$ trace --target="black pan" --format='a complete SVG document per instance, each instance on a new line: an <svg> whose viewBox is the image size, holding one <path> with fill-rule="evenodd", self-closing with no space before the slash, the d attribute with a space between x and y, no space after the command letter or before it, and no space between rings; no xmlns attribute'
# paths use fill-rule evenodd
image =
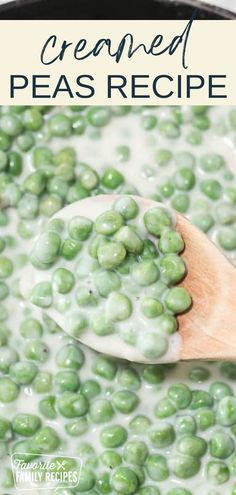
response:
<svg viewBox="0 0 236 495"><path fill-rule="evenodd" d="M188 19L196 5L199 7L198 18L211 20L226 19L235 19L236 15L226 10L220 8L208 6L197 0L97 0L16 0L0 6L0 20L13 19L19 20L23 19L27 20L36 19L59 19L63 20L70 19L167 19Z"/></svg>

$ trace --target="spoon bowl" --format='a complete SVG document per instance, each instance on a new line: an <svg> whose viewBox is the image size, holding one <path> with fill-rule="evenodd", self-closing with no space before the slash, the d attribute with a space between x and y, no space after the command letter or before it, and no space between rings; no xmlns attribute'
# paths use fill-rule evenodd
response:
<svg viewBox="0 0 236 495"><path fill-rule="evenodd" d="M236 270L212 242L203 233L181 214L172 212L176 221L175 228L182 236L185 243L185 248L182 254L187 267L187 274L180 287L185 287L191 295L192 305L190 309L177 317L179 330L169 337L169 347L166 353L157 359L148 359L135 347L124 342L118 334L98 336L90 329L80 335L78 340L97 351L111 356L136 362L149 363L196 359L219 360L236 359L236 310L235 306L236 282ZM67 222L76 215L87 217L94 221L102 213L110 209L118 195L100 195L84 199L67 206L51 218L59 218ZM28 298L32 287L43 279L45 271L38 271L31 265L21 282L21 290L24 297ZM63 330L67 331L67 318L51 306L46 312ZM143 213L151 208L162 205L152 200L134 196L136 202ZM37 271L37 281L35 278Z"/></svg>

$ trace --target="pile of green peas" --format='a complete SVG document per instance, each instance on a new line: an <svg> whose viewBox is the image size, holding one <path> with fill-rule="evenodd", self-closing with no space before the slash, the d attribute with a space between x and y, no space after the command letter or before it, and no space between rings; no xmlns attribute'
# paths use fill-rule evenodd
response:
<svg viewBox="0 0 236 495"><path fill-rule="evenodd" d="M236 461L236 363L193 363L173 365L130 365L90 351L73 339L64 336L57 324L46 315L30 308L21 298L18 281L28 264L32 238L47 218L64 205L90 195L109 192L124 194L135 193L134 188L126 183L125 175L117 165L106 165L102 171L97 169L95 160L92 167L84 164L70 145L70 137L88 135L98 143L101 136L113 121L133 117L139 121L143 134L162 137L153 147L155 158L149 168L148 175L154 170L157 177L149 176L155 198L185 214L214 240L231 258L235 251L235 179L228 170L226 160L209 149L207 153L201 151L201 144L207 141L210 132L217 132L219 139L229 136L233 139L236 129L236 109L227 110L219 123L213 121L211 110L204 107L192 107L187 116L182 108L170 108L165 116L156 108L127 107L50 109L46 107L12 107L0 109L0 179L0 434L0 491L2 495L17 495L8 455L17 452L27 460L34 456L52 455L52 459L69 455L81 458L83 463L79 486L75 488L56 488L48 493L55 495L100 495L106 493L113 495L214 495L235 495ZM120 141L117 151L117 161L122 167L131 166L132 150L124 141ZM60 142L59 152L50 145L59 138ZM183 152L174 149L180 137ZM160 179L165 173L168 179L163 183ZM66 149L62 147L62 139L66 139ZM32 165L28 168L29 158Z"/></svg>
<svg viewBox="0 0 236 495"><path fill-rule="evenodd" d="M79 338L90 328L97 336L104 337L117 333L125 343L137 347L146 358L155 359L163 355L168 349L168 337L177 331L176 315L188 310L191 305L191 296L185 288L176 285L182 281L187 271L184 261L180 254L184 248L184 242L180 233L175 230L172 213L163 206L155 206L143 212L139 210L138 202L131 196L118 196L111 208L100 214L94 222L87 217L75 216L66 220L59 216L54 218L45 225L44 231L35 242L31 255L31 263L36 270L47 272L42 281L33 286L30 297L32 303L48 311L52 308L65 316L65 328L72 337Z"/></svg>

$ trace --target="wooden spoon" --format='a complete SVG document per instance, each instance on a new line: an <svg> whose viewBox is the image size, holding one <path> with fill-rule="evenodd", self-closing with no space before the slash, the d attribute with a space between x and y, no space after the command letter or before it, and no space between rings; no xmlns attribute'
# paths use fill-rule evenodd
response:
<svg viewBox="0 0 236 495"><path fill-rule="evenodd" d="M166 362L180 360L225 360L236 359L236 269L209 239L197 228L191 224L189 220L180 214L176 212L176 229L182 234L185 244L185 249L182 254L187 266L188 272L186 277L180 285L186 287L190 293L193 301L191 309L178 317L179 329L177 334L170 338L170 351L157 362ZM155 362L145 358L138 349L123 342L119 336L115 334L104 337L98 337L90 330L81 335L80 341L92 348L103 353L137 362ZM101 195L88 198L74 203L60 210L53 218L61 218L67 221L75 215L87 216L93 220L102 212L111 208L117 196L113 195ZM21 285L23 295L30 294L28 285L35 284L35 269L31 266L28 273L24 275ZM66 323L66 317L50 307L47 312L65 331ZM158 206L157 202L140 197L133 197L143 211ZM40 275L43 280L45 272L41 270ZM31 280L31 283L25 282Z"/></svg>

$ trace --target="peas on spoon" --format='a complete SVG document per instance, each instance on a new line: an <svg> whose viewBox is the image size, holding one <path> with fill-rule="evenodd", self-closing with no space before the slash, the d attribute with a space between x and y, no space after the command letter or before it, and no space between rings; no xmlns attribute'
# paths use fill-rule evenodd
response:
<svg viewBox="0 0 236 495"><path fill-rule="evenodd" d="M232 319L233 313L232 288L236 285L234 268L206 236L181 215L152 200L131 196L101 195L84 199L67 206L53 216L35 242L31 255L31 265L21 282L21 290L24 297L45 311L63 330L90 347L105 354L137 362L168 362L183 359L230 359L236 357L236 341L232 346Z"/></svg>

